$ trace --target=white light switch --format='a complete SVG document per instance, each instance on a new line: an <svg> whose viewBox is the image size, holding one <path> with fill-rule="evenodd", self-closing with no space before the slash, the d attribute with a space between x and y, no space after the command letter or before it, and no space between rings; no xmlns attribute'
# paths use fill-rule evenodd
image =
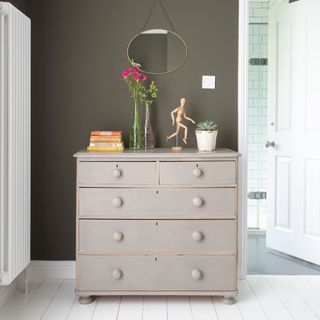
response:
<svg viewBox="0 0 320 320"><path fill-rule="evenodd" d="M209 75L203 75L202 78L202 89L215 89L215 76Z"/></svg>

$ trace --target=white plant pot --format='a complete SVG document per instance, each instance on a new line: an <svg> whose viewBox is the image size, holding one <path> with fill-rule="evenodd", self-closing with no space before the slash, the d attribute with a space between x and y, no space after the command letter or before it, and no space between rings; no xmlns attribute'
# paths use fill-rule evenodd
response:
<svg viewBox="0 0 320 320"><path fill-rule="evenodd" d="M204 131L196 130L196 133L197 143L199 151L210 151L215 150L216 146L216 142L218 131Z"/></svg>

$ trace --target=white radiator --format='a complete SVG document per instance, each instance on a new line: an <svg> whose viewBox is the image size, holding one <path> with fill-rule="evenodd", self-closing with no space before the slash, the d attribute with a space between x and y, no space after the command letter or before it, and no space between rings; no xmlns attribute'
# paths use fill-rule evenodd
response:
<svg viewBox="0 0 320 320"><path fill-rule="evenodd" d="M0 2L0 135L0 235L0 285L6 285L10 283L26 268L30 261L30 121L30 52L31 26L30 19L10 4L6 2Z"/></svg>

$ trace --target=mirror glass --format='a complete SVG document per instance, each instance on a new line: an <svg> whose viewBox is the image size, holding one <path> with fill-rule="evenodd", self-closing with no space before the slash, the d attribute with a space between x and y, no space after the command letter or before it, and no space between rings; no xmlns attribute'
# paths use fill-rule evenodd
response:
<svg viewBox="0 0 320 320"><path fill-rule="evenodd" d="M153 29L144 31L134 37L130 42L127 49L127 53L129 61L139 65L141 70L146 73L153 74L165 74L177 70L184 62L187 56L187 47L185 41L177 34L171 31L162 29Z"/></svg>

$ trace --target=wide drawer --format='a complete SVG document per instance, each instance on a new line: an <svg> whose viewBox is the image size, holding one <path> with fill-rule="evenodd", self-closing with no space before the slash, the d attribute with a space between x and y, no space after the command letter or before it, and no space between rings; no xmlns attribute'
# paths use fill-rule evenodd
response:
<svg viewBox="0 0 320 320"><path fill-rule="evenodd" d="M163 188L156 189L149 188L79 188L79 216L91 218L163 218L192 218L196 219L207 218L234 218L236 213L236 189L232 188Z"/></svg>
<svg viewBox="0 0 320 320"><path fill-rule="evenodd" d="M145 290L152 291L232 291L236 290L236 260L234 256L90 256L80 255L78 263L78 291L141 291Z"/></svg>
<svg viewBox="0 0 320 320"><path fill-rule="evenodd" d="M143 185L143 184L150 185L155 183L156 179L156 167L155 162L79 162L78 171L78 184L89 184L104 184L122 185L126 184Z"/></svg>
<svg viewBox="0 0 320 320"><path fill-rule="evenodd" d="M236 248L236 241L235 220L202 220L198 221L188 220L127 220L80 220L80 226L79 247L80 253L93 253L97 254L115 252L164 252L204 254L202 253L219 254L235 254Z"/></svg>
<svg viewBox="0 0 320 320"><path fill-rule="evenodd" d="M188 184L199 185L203 184L208 185L232 185L236 184L236 161L213 161L211 162L160 162L160 184L168 185L172 184L173 185Z"/></svg>

